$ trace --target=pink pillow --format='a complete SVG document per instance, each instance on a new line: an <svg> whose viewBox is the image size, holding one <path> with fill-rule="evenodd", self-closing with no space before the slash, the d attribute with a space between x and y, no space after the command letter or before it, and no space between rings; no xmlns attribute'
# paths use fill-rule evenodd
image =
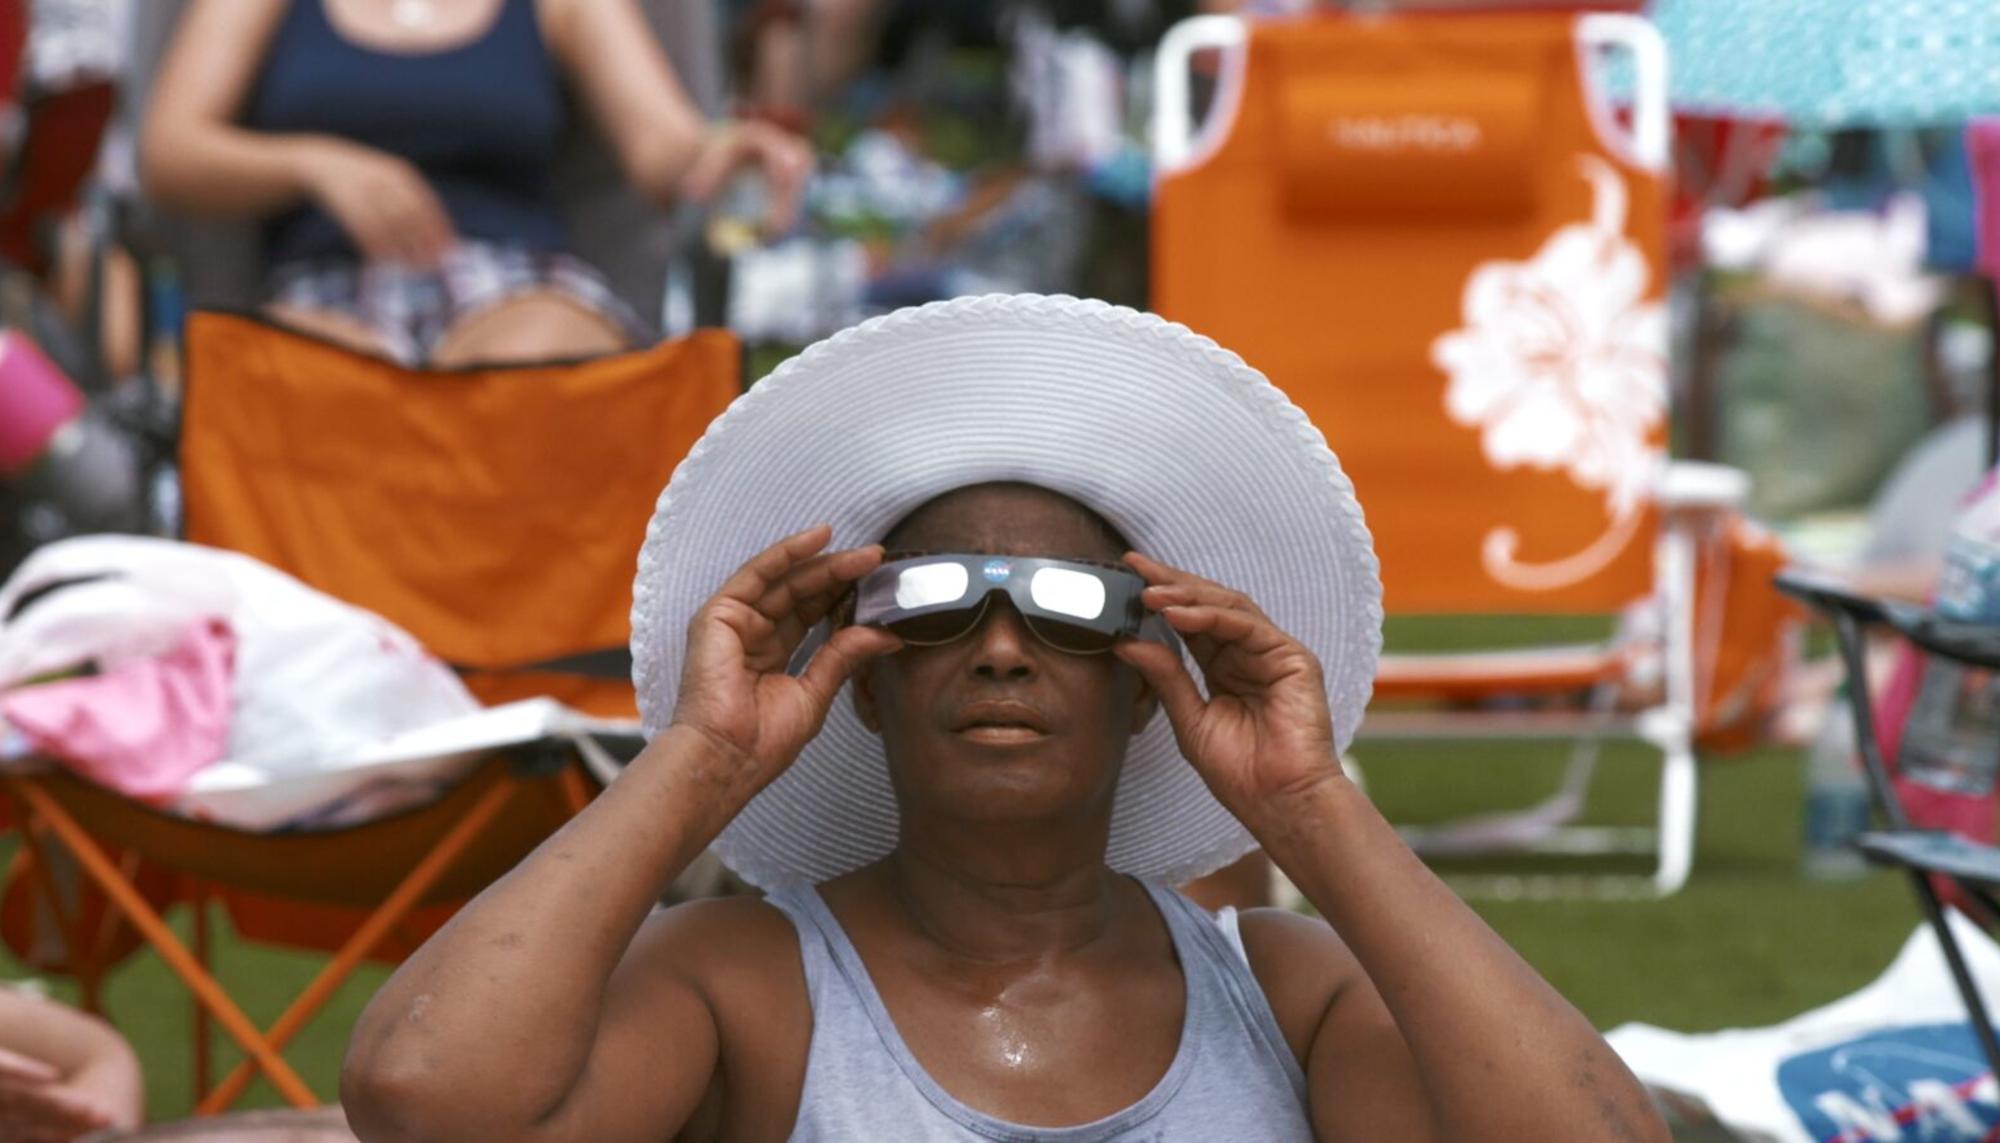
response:
<svg viewBox="0 0 2000 1143"><path fill-rule="evenodd" d="M55 758L92 782L139 800L164 800L179 793L195 773L223 757L231 724L235 638L225 621L215 617L196 624L181 641L160 656L132 660L99 675L22 686L0 694L0 718L14 725L42 753Z"/></svg>

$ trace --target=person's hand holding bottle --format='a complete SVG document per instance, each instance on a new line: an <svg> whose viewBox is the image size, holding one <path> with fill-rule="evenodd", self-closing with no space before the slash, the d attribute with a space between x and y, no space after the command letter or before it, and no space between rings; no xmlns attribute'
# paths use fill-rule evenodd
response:
<svg viewBox="0 0 2000 1143"><path fill-rule="evenodd" d="M733 249L749 244L759 237L769 239L790 230L799 218L806 185L813 168L813 151L804 139L775 125L753 120L732 120L714 124L704 135L692 164L681 181L685 195L694 201L715 204L735 178L755 180L763 199L761 217L755 220L762 235L723 236L718 243L712 234L712 243ZM731 217L724 221L747 225L751 220Z"/></svg>

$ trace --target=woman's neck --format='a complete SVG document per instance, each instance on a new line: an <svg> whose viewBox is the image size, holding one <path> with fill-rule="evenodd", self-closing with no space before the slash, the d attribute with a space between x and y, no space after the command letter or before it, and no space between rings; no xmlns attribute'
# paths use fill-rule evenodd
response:
<svg viewBox="0 0 2000 1143"><path fill-rule="evenodd" d="M1032 856L980 854L967 845L936 848L909 845L909 839L882 863L881 876L916 930L947 953L970 962L1000 963L1026 961L1075 952L1104 937L1118 918L1125 897L1119 891L1122 879L1103 864L1101 846L1085 860L1064 860L1046 851Z"/></svg>

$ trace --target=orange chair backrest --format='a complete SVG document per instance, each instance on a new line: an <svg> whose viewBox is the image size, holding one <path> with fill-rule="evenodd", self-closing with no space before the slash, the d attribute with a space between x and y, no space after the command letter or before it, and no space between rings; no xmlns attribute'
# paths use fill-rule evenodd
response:
<svg viewBox="0 0 2000 1143"><path fill-rule="evenodd" d="M1327 437L1356 485L1382 560L1386 608L1392 613L1604 613L1650 594L1657 522L1651 495L1666 436L1664 180L1627 157L1588 91L1572 14L1520 13L1335 16L1252 24L1238 86L1218 95L1227 134L1180 170L1162 172L1153 214L1155 308L1238 351L1299 403Z"/></svg>
<svg viewBox="0 0 2000 1143"><path fill-rule="evenodd" d="M407 629L445 661L474 669L467 682L488 703L545 693L598 714L630 715L635 706L629 682L508 669L627 645L635 560L658 495L695 439L739 391L739 346L728 333L707 331L648 349L579 363L442 372L414 371L240 316L199 312L189 319L182 461L187 539L254 555L326 593L377 612Z"/></svg>

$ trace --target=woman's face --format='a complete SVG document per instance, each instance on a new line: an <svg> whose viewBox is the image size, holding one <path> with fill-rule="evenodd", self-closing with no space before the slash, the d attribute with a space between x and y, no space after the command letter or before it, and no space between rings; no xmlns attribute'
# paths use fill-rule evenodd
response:
<svg viewBox="0 0 2000 1143"><path fill-rule="evenodd" d="M1080 656L1057 651L1033 636L1004 594L993 597L977 626L963 638L937 646L911 646L874 664L856 681L855 702L864 724L881 735L902 813L936 813L955 820L1028 820L1107 814L1128 741L1152 713L1152 700L1136 673L1109 654ZM891 550L1042 556L1116 562L1123 548L1105 522L1067 497L1025 484L987 484L956 490L924 505L889 534Z"/></svg>

